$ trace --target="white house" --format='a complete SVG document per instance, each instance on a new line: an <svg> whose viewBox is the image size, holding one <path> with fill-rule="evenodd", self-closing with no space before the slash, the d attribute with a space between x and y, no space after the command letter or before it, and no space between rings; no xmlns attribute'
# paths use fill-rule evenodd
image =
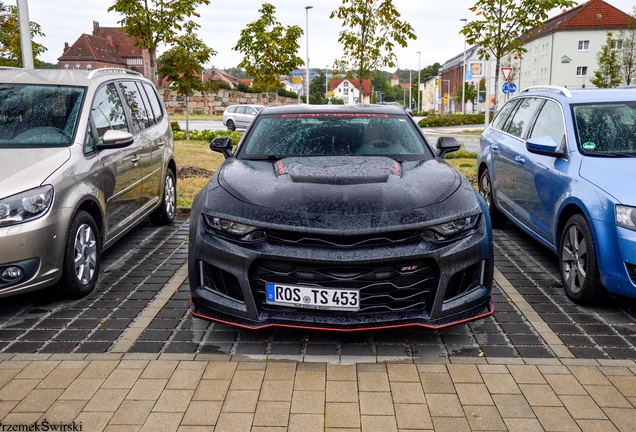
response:
<svg viewBox="0 0 636 432"><path fill-rule="evenodd" d="M360 102L359 80L357 79L339 78L330 80L330 90L334 95L333 97L341 99L344 101L345 105L351 105L360 103L369 104L370 102L372 84L370 79L363 79L362 86L363 98Z"/></svg>

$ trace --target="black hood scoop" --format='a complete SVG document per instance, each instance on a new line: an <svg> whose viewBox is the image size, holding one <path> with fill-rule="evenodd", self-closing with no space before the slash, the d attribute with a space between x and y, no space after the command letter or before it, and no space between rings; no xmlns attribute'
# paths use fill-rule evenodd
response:
<svg viewBox="0 0 636 432"><path fill-rule="evenodd" d="M339 156L335 157L293 158L286 158L279 161L274 165L277 176L289 175L293 183L304 183L323 184L346 185L380 183L386 183L391 175L400 177L401 168L399 163L389 158L381 157Z"/></svg>

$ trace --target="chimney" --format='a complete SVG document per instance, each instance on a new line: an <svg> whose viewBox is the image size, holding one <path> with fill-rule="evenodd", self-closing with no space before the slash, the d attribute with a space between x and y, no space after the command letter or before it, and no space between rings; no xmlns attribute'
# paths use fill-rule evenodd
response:
<svg viewBox="0 0 636 432"><path fill-rule="evenodd" d="M93 36L96 36L99 29L99 22L95 21L93 21Z"/></svg>
<svg viewBox="0 0 636 432"><path fill-rule="evenodd" d="M69 45L68 42L65 42L64 45L64 49L63 53L64 53L69 49Z"/></svg>

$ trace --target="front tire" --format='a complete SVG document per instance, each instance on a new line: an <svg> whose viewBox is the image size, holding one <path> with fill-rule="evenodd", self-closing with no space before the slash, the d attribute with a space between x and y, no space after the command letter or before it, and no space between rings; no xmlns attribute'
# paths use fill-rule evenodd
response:
<svg viewBox="0 0 636 432"><path fill-rule="evenodd" d="M226 126L229 131L234 131L236 130L236 126L233 120L229 120L226 122Z"/></svg>
<svg viewBox="0 0 636 432"><path fill-rule="evenodd" d="M172 223L176 215L176 184L174 174L171 169L168 168L165 175L163 198L160 207L149 216L152 222L157 225L168 225Z"/></svg>
<svg viewBox="0 0 636 432"><path fill-rule="evenodd" d="M593 304L599 301L603 293L603 289L600 283L600 279L596 252L591 230L585 217L580 214L576 214L567 221L560 239L559 254L559 261L562 281L567 295L574 302L583 305Z"/></svg>
<svg viewBox="0 0 636 432"><path fill-rule="evenodd" d="M488 169L485 169L482 173L479 180L479 193L482 195L486 202L488 207L492 225L493 227L498 228L502 227L506 224L507 220L506 216L497 209L494 202L491 177Z"/></svg>
<svg viewBox="0 0 636 432"><path fill-rule="evenodd" d="M78 211L70 225L66 241L62 275L59 285L60 289L66 296L76 298L82 297L93 291L98 277L101 260L101 238L93 217L87 211Z"/></svg>

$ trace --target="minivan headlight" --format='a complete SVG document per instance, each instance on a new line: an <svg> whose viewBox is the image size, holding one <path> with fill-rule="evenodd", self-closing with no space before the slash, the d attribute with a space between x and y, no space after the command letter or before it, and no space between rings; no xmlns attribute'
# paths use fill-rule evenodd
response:
<svg viewBox="0 0 636 432"><path fill-rule="evenodd" d="M479 220L479 214L444 223L427 228L422 234L424 238L439 240L444 240L455 237L474 228Z"/></svg>
<svg viewBox="0 0 636 432"><path fill-rule="evenodd" d="M627 229L636 230L636 208L627 206L620 205L616 205L616 224Z"/></svg>
<svg viewBox="0 0 636 432"><path fill-rule="evenodd" d="M50 184L17 194L0 200L0 227L23 223L38 218L48 211L51 206L53 199L53 188Z"/></svg>

